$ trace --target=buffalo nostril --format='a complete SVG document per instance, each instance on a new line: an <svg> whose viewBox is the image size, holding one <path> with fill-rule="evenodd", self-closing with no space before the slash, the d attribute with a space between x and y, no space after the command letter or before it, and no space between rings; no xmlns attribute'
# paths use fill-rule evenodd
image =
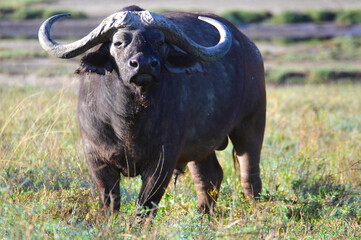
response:
<svg viewBox="0 0 361 240"><path fill-rule="evenodd" d="M134 60L130 60L129 63L130 66L134 68L137 68L138 66L138 62Z"/></svg>

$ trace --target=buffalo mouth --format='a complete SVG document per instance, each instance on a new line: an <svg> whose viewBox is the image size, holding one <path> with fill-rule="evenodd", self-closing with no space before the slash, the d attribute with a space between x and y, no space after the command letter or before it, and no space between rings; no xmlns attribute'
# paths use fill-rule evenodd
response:
<svg viewBox="0 0 361 240"><path fill-rule="evenodd" d="M130 83L134 84L137 88L143 88L141 89L147 88L152 85L158 82L156 77L154 75L146 73L142 74L138 74L134 76L130 79Z"/></svg>

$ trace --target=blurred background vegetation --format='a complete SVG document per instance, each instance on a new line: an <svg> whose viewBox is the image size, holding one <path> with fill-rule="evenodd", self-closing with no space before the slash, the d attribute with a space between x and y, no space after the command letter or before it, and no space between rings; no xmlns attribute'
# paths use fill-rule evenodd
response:
<svg viewBox="0 0 361 240"><path fill-rule="evenodd" d="M230 21L235 25L263 23L268 24L282 24L305 23L310 23L335 22L343 24L357 24L361 23L361 9L343 10L326 10L318 9L316 10L309 10L305 12L286 11L276 14L274 14L268 11L255 11L233 10L219 13L219 15ZM45 19L53 15L60 13L71 13L74 18L87 18L86 14L80 11L72 11L71 9L61 10L49 10L44 7L38 7L45 3L50 3L55 0L14 0L12 1L0 0L0 20L20 20L41 19ZM165 12L170 10L160 9L152 9L152 11L159 12Z"/></svg>
<svg viewBox="0 0 361 240"><path fill-rule="evenodd" d="M103 216L98 210L97 193L85 162L76 121L77 82L72 75L80 58L64 61L50 57L41 49L36 38L0 36L0 239L7 239L350 239L361 239L361 73L361 36L360 31L355 34L323 37L280 37L277 30L271 37L252 38L262 53L265 64L268 102L266 130L261 163L263 191L260 201L250 202L243 198L238 171L233 164L231 143L226 150L216 153L225 173L215 213L204 216L196 211L196 195L193 183L188 173L181 176L176 188L170 185L160 204L159 212L151 225L141 227L135 223L135 200L140 187L140 179L121 178L122 206L117 216ZM286 10L280 12L239 10L216 12L246 32L254 26L258 32L268 26L277 27L290 24L294 28L300 25L315 26L329 25L336 29L359 29L361 22L361 10L349 8L334 9ZM69 25L77 25L77 21L89 21L89 24L98 23L98 19L69 5L63 9L50 7L56 0L0 0L0 23L4 27L12 23L31 28L35 35L42 20L56 13L71 13L75 20ZM75 40L66 38L58 41L65 42ZM161 12L166 10L155 8L150 10Z"/></svg>
<svg viewBox="0 0 361 240"><path fill-rule="evenodd" d="M287 11L276 14L272 14L271 12L263 11L258 12L252 11L247 11L235 10L222 13L220 15L230 21L236 25L257 23L272 24L282 24L305 23L314 23L331 22L335 22L343 24L356 24L361 23L361 10L359 9L357 10L311 10L304 12Z"/></svg>
<svg viewBox="0 0 361 240"><path fill-rule="evenodd" d="M72 17L76 19L82 19L86 18L86 14L79 11L73 11L69 9L65 10L50 10L45 7L39 7L40 4L50 3L55 0L14 0L10 1L6 0L0 0L0 20L9 20L16 21L23 20L42 19L46 19L56 14L64 13L68 13L72 14Z"/></svg>

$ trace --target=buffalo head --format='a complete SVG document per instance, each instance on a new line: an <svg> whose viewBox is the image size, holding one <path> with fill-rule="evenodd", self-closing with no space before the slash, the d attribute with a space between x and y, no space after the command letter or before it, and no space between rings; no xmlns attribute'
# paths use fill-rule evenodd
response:
<svg viewBox="0 0 361 240"><path fill-rule="evenodd" d="M114 60L119 76L126 84L130 84L142 89L158 82L160 77L161 68L164 62L169 44L173 44L195 57L199 58L204 61L214 61L221 58L227 53L231 46L232 38L228 29L220 22L210 18L203 17L199 17L199 19L208 23L217 28L220 34L220 39L218 45L211 47L205 47L197 44L188 36L175 24L170 20L160 14L154 13L147 11L120 11L104 19L101 24L85 37L73 43L64 45L56 42L50 37L50 30L53 23L59 19L70 15L68 14L61 14L53 16L44 22L40 28L39 33L39 40L41 45L47 52L56 57L61 58L72 58L81 54L93 47L102 43L109 43L109 52Z"/></svg>

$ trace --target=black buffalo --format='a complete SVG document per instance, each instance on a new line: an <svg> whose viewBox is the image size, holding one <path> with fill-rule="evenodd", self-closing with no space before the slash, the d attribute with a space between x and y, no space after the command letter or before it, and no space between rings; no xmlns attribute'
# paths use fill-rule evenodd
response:
<svg viewBox="0 0 361 240"><path fill-rule="evenodd" d="M78 118L86 159L97 188L102 206L117 210L120 206L120 190L119 186L120 174L131 177L141 175L142 185L137 201L140 206L154 210L161 199L170 181L173 172L182 171L187 165L194 180L198 196L198 209L206 212L212 209L216 201L224 173L215 155L215 150L222 150L227 146L228 138L232 141L240 168L241 182L245 196L249 198L257 197L262 189L259 164L265 124L266 100L263 61L259 51L254 44L234 26L224 19L215 15L202 13L203 18L198 18L199 14L174 12L161 14L151 13L132 5L104 19L102 23L84 38L73 43L64 45L56 43L50 36L51 25L58 19L67 15L56 15L45 21L39 31L39 39L42 46L51 55L61 58L73 58L96 46L96 49L82 58L80 66L76 72L80 80L78 107Z"/></svg>

